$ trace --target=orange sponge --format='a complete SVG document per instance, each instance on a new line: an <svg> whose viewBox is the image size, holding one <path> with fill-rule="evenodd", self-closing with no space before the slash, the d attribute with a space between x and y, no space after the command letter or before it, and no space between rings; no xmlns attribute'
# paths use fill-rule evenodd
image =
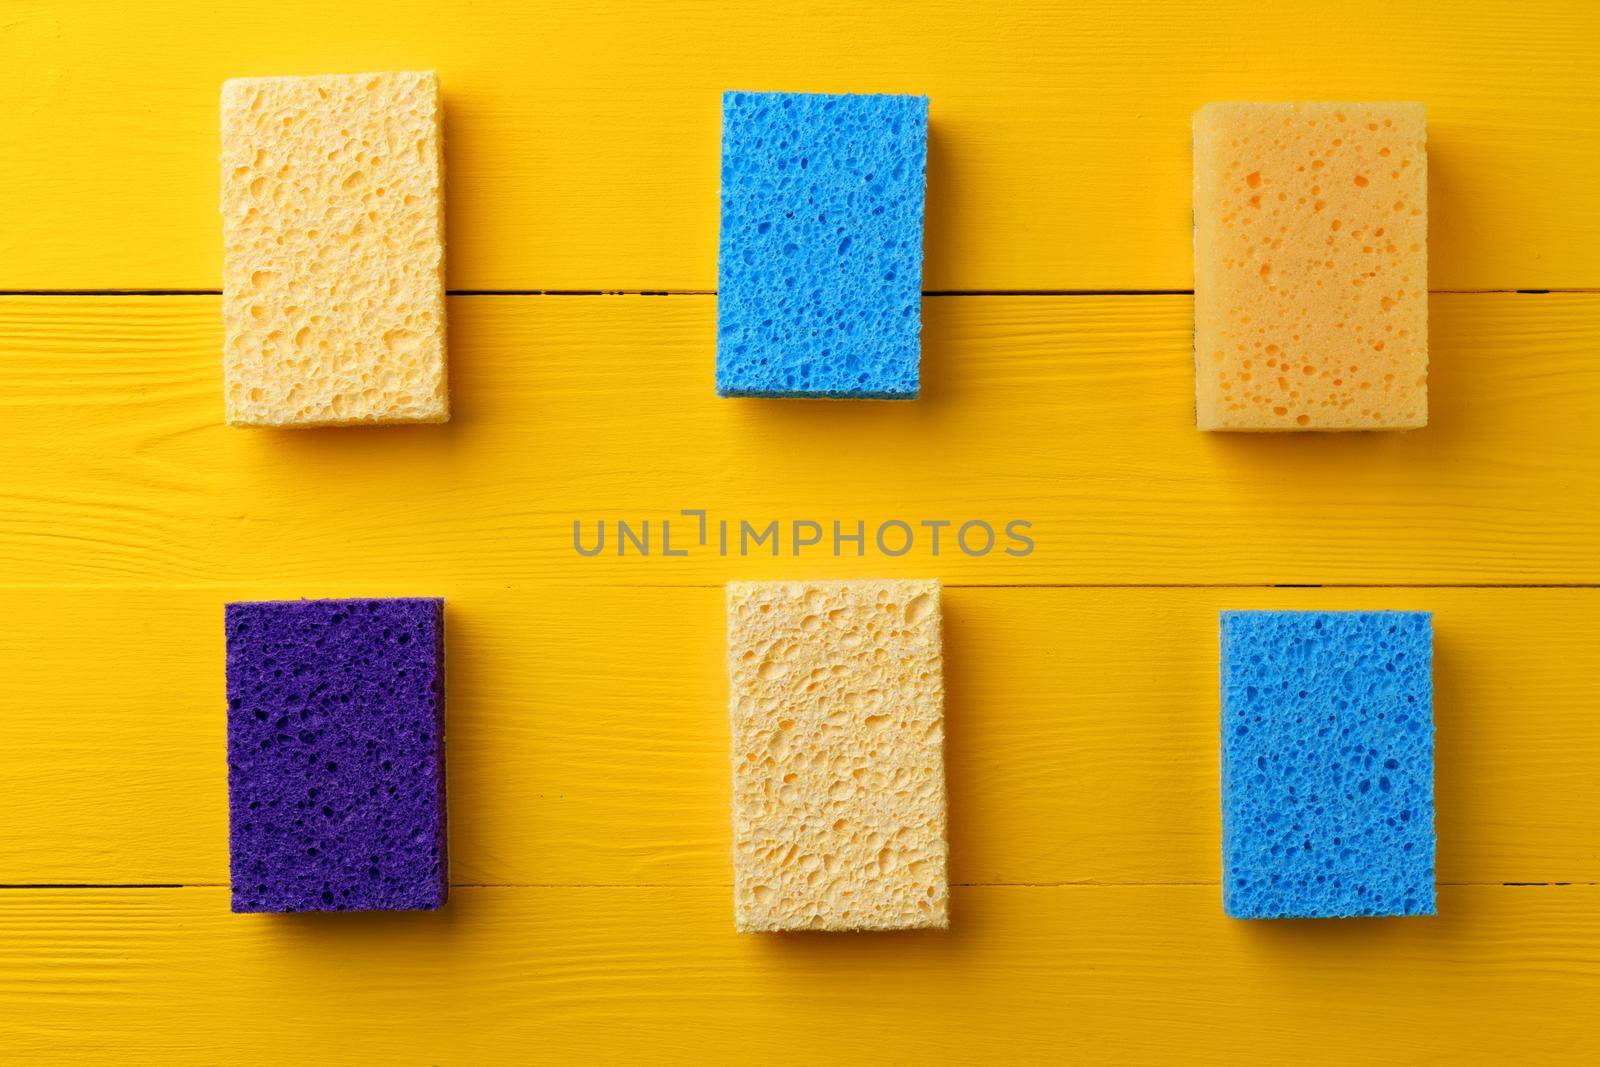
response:
<svg viewBox="0 0 1600 1067"><path fill-rule="evenodd" d="M440 114L437 78L430 72L235 79L222 92L222 208L224 223L224 369L227 421L232 424L279 426L444 421L447 417Z"/></svg>
<svg viewBox="0 0 1600 1067"><path fill-rule="evenodd" d="M1222 103L1206 105L1195 116L1195 272L1197 419L1201 430L1339 430L1416 428L1427 423L1427 193L1424 108L1417 103Z"/></svg>

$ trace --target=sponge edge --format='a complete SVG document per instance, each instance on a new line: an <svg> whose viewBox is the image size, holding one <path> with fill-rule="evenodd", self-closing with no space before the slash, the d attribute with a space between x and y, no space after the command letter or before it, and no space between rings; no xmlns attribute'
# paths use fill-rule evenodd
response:
<svg viewBox="0 0 1600 1067"><path fill-rule="evenodd" d="M254 426L305 426L400 422L440 422L447 419L441 121L437 77L431 72L230 79L222 89L221 205L224 236L223 292L225 404L228 424Z"/></svg>
<svg viewBox="0 0 1600 1067"><path fill-rule="evenodd" d="M431 909L441 907L448 894L444 753L443 600L433 599L236 602L225 609L231 884L234 912Z"/></svg>
<svg viewBox="0 0 1600 1067"><path fill-rule="evenodd" d="M1431 914L1435 913L1431 614L1420 612L1363 612L1238 611L1221 613L1222 788L1224 907L1236 918L1329 917Z"/></svg>
<svg viewBox="0 0 1600 1067"><path fill-rule="evenodd" d="M938 581L882 581L730 584L727 589L733 788L735 926L742 931L819 930L878 930L947 926L948 889L943 756L943 692Z"/></svg>
<svg viewBox="0 0 1600 1067"><path fill-rule="evenodd" d="M911 399L919 392L921 280L928 100L920 96L728 92L723 100L722 203L719 254L717 392L723 396Z"/></svg>
<svg viewBox="0 0 1600 1067"><path fill-rule="evenodd" d="M1202 107L1194 119L1195 331L1197 425L1203 430L1260 431L1409 429L1424 426L1428 415L1427 168L1424 108L1418 103L1219 103Z"/></svg>

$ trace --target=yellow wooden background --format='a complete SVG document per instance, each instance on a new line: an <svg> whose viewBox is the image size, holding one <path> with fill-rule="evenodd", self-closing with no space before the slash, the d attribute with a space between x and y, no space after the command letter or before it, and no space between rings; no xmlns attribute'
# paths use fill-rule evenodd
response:
<svg viewBox="0 0 1600 1067"><path fill-rule="evenodd" d="M1292 3L658 2L6 2L0 16L0 801L0 1061L247 1063L1135 1061L1332 1062L1590 1059L1600 1026L1600 7L1591 0ZM284 432L221 426L216 97L228 75L437 68L445 91L453 422L437 428ZM1189 115L1207 99L1421 99L1430 107L1432 423L1412 435L1202 437L1192 423ZM946 591L953 930L936 935L735 937L731 923L721 583L733 577L939 575ZM221 603L239 598L388 594L447 596L452 903L438 915L232 916L228 908ZM1242 924L1223 917L1218 882L1216 611L1259 606L1435 610L1440 914L1432 919ZM923 400L905 405L719 401L712 396L720 90L914 90L931 95ZM577 558L572 519L663 520L684 507L738 520L1029 519L1032 556Z"/></svg>

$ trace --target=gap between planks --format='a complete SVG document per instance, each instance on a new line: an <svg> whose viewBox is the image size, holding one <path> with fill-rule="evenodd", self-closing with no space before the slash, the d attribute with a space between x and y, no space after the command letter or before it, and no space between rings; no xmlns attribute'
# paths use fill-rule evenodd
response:
<svg viewBox="0 0 1600 1067"><path fill-rule="evenodd" d="M990 882L948 883L951 889L980 888L1029 888L1033 889L1211 887L1220 888L1220 881L1127 881L1073 880L1068 881ZM450 889L593 889L616 890L655 889L704 890L732 890L732 883L619 883L597 882L573 883L534 883L451 883ZM0 883L0 891L116 890L225 889L230 883L202 882L195 883ZM1437 888L1551 888L1600 886L1597 881L1453 881L1436 883Z"/></svg>
<svg viewBox="0 0 1600 1067"><path fill-rule="evenodd" d="M1330 589L1335 590L1539 590L1600 590L1600 581L1528 583L1427 582L1267 583L1211 582L1189 583L997 582L941 581L944 589L998 590L1003 589L1166 590ZM661 590L724 589L727 582L592 582L576 580L523 580L508 582L491 579L471 579L457 586L469 590L488 586L527 590L546 589L657 589ZM193 583L154 583L0 582L0 591L43 591L231 591L251 583L244 581ZM805 581L809 578L731 576L727 581Z"/></svg>
<svg viewBox="0 0 1600 1067"><path fill-rule="evenodd" d="M1029 297L1194 296L1193 289L1060 289L924 290L921 295L926 298L967 297ZM662 296L717 296L716 289L460 289L446 290L451 297L496 296L526 297L531 296ZM215 297L223 295L219 289L104 288L89 289L20 289L0 290L0 297L100 297L123 296L148 297ZM1539 295L1600 294L1600 288L1536 288L1429 289L1430 295L1481 295L1496 294Z"/></svg>

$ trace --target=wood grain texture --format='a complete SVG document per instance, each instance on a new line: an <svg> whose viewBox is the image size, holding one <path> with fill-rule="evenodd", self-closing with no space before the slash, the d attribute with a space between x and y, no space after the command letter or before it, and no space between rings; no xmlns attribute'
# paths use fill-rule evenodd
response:
<svg viewBox="0 0 1600 1067"><path fill-rule="evenodd" d="M1592 1004L1600 973L1600 887L1444 889L1438 918L1249 924L1223 918L1215 887L1011 887L956 890L950 933L736 937L724 889L566 888L462 890L439 915L230 916L224 889L0 892L0 1018L10 1018L8 1056L21 1061L113 1060L118 1063L459 1062L1041 1062L1185 1063L1576 1062L1587 1059L1600 1032Z"/></svg>
<svg viewBox="0 0 1600 1067"><path fill-rule="evenodd" d="M7 590L9 616L27 622L9 633L7 758L0 762L0 790L13 812L0 833L0 883L227 883L227 854L221 605L226 598L424 593L447 596L447 743L452 879L456 884L654 884L724 886L731 882L729 748L722 589L509 586L478 583L301 585L267 578L246 588ZM1218 610L1247 607L1424 609L1436 612L1438 872L1443 883L1600 881L1600 811L1583 799L1600 793L1600 683L1586 667L1600 643L1600 591L1588 589L1097 589L960 587L944 591L951 880L958 883L1218 882Z"/></svg>
<svg viewBox="0 0 1600 1067"><path fill-rule="evenodd" d="M1214 436L1194 431L1189 297L945 298L925 301L924 398L912 404L718 400L712 393L713 297L456 297L449 308L454 420L443 427L272 432L223 427L217 297L0 298L0 444L11 466L0 488L0 566L14 583L251 583L265 576L296 584L438 588L453 581L690 584L763 577L936 576L957 583L1357 583L1361 584L1592 583L1600 574L1600 294L1471 294L1434 297L1430 427L1405 434ZM619 555L615 525L602 555L585 559L574 550L573 525L622 520L654 523L653 556ZM948 528L936 558L924 522L986 520L997 530L996 548L978 559L959 551ZM733 523L732 555L690 544L699 531L683 508L702 508ZM870 539L891 518L911 523L917 541L905 556L887 557ZM767 544L738 556L739 522L784 524L778 559ZM868 524L867 555L832 555L832 522ZM804 518L822 523L827 542L794 558L787 530ZM1031 556L1006 556L1003 527L1014 518L1033 523ZM688 556L663 559L660 522L675 518L674 549Z"/></svg>
<svg viewBox="0 0 1600 1067"><path fill-rule="evenodd" d="M1195 433L1188 297L941 297L925 300L924 398L912 405L731 402L712 397L715 297L454 297L449 310L454 422L426 428L261 433L223 428L217 297L0 297L0 666L8 685L0 783L0 1060L43 1063L510 1062L1161 1062L1579 1061L1593 1056L1600 977L1600 681L1600 294L1436 294L1431 303L1431 426L1417 433L1248 439ZM444 89L450 285L456 289L708 291L716 284L719 93L726 88L925 91L931 98L926 290L1181 290L1191 287L1190 116L1208 99L1418 99L1428 110L1433 290L1600 288L1600 7L1589 0L1312 4L1211 0L987 6L954 0L758 3L481 0L449 9L421 0L80 3L10 0L0 23L0 290L213 289L219 284L218 91L227 76L437 68ZM722 581L783 576L944 578L953 929L947 935L739 938L732 932ZM236 916L228 914L221 611L229 598L405 594L447 596L452 903L438 915ZM1436 612L1438 919L1246 924L1222 916L1218 876L1216 611L1248 607L1428 609ZM1031 521L1031 555L911 552L725 557L693 541L687 507L736 523L966 520ZM652 522L652 556L575 553L572 522ZM660 556L664 518L687 557Z"/></svg>
<svg viewBox="0 0 1600 1067"><path fill-rule="evenodd" d="M801 5L751 2L488 1L447 19L427 0L365 0L341 5L337 20L313 0L241 0L196 12L191 4L10 0L0 35L0 288L218 287L218 88L227 76L437 68L445 94L450 285L470 289L708 289L715 286L719 96L725 88L925 92L932 98L925 284L931 289L1188 288L1191 278L1189 119L1207 100L1421 99L1429 110L1434 288L1597 287L1600 275L1600 9L1590 0L1495 0L1260 4L1234 0L1008 5L1001 11L959 0L826 1Z"/></svg>

